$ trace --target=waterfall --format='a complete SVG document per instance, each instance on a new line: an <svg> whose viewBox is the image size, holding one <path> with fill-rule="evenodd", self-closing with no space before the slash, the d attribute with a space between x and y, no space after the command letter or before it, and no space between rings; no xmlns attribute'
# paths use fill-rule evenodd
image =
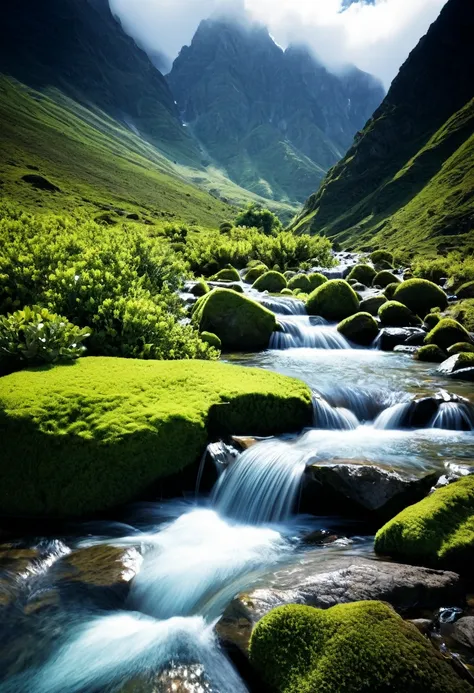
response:
<svg viewBox="0 0 474 693"><path fill-rule="evenodd" d="M406 418L410 411L412 406L412 402L403 402L391 406L384 410L376 419L374 423L374 428L384 430L394 430L403 428L406 423Z"/></svg>
<svg viewBox="0 0 474 693"><path fill-rule="evenodd" d="M333 407L316 393L313 397L313 424L315 428L330 430L355 430L359 425L359 421L353 412L345 408L339 407Z"/></svg>
<svg viewBox="0 0 474 693"><path fill-rule="evenodd" d="M318 388L318 393L333 407L348 409L354 414L360 422L366 422L373 421L379 414L396 400L400 401L405 395L398 392L380 389L376 390L340 385L335 385L324 388Z"/></svg>
<svg viewBox="0 0 474 693"><path fill-rule="evenodd" d="M307 315L305 304L304 302L295 298L287 297L276 297L258 293L259 292L252 292L251 297L273 312L278 315L295 315Z"/></svg>
<svg viewBox="0 0 474 693"><path fill-rule="evenodd" d="M444 402L439 405L438 410L432 421L431 425L433 428L458 431L474 431L474 409L471 405L461 402Z"/></svg>
<svg viewBox="0 0 474 693"><path fill-rule="evenodd" d="M330 326L321 318L310 318L306 316L278 316L278 321L283 331L273 332L270 342L269 348L279 350L294 348L335 349L350 349L351 347L348 341L337 331L336 327Z"/></svg>
<svg viewBox="0 0 474 693"><path fill-rule="evenodd" d="M223 515L252 524L268 522L280 522L288 519L295 506L305 466L305 455L290 443L283 443L279 439L257 443L242 453L240 457L226 469L217 482L213 492L213 505Z"/></svg>

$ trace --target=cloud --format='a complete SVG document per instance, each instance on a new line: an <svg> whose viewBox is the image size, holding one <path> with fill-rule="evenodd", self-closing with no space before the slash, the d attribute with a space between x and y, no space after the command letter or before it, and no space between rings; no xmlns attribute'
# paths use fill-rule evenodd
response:
<svg viewBox="0 0 474 693"><path fill-rule="evenodd" d="M121 19L126 29L148 49L159 50L173 60L183 45L189 44L200 21L218 11L240 11L244 7L249 16L266 25L279 44L285 46L292 42L307 43L326 65L337 67L350 62L382 79L387 87L412 49L438 15L446 0L360 0L352 3L345 10L346 0L110 0L111 8Z"/></svg>

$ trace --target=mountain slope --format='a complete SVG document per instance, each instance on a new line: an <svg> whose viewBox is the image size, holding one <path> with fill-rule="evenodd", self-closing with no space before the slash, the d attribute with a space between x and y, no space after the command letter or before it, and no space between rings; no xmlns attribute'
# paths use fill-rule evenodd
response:
<svg viewBox="0 0 474 693"><path fill-rule="evenodd" d="M474 123L474 54L472 50L472 37L474 30L474 3L463 0L449 0L438 18L407 59L384 100L342 161L331 170L317 193L311 196L293 226L296 231L324 232L346 245L366 248L382 244L393 248L411 251L428 248L441 251L461 246L472 248L474 243L471 232L474 228L474 154L473 145Z"/></svg>
<svg viewBox="0 0 474 693"><path fill-rule="evenodd" d="M190 46L184 46L167 79L177 100L184 119L211 159L223 167L233 180L253 191L271 198L303 201L314 184L343 154L349 145L355 132L363 125L383 97L383 89L375 79L353 68L346 75L339 77L328 72L306 49L293 46L284 51L277 46L264 27L235 20L215 19L201 22Z"/></svg>

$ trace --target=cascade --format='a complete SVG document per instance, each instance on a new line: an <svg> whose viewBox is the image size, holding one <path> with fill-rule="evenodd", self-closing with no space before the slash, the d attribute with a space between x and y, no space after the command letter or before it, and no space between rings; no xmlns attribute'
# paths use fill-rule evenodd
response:
<svg viewBox="0 0 474 693"><path fill-rule="evenodd" d="M411 409L411 402L402 402L397 404L393 405L382 411L376 419L373 425L374 429L387 430L392 430L404 428L404 423Z"/></svg>
<svg viewBox="0 0 474 693"><path fill-rule="evenodd" d="M436 414L433 419L431 424L433 428L458 431L474 431L474 408L470 404L462 402L443 402L440 405Z"/></svg>
<svg viewBox="0 0 474 693"><path fill-rule="evenodd" d="M304 302L295 298L287 297L279 297L271 296L254 291L248 291L250 297L262 304L262 305L278 315L307 315L305 304Z"/></svg>
<svg viewBox="0 0 474 693"><path fill-rule="evenodd" d="M340 407L333 407L316 393L313 397L313 426L318 429L339 430L355 430L359 425L359 421L353 412L348 409Z"/></svg>
<svg viewBox="0 0 474 693"><path fill-rule="evenodd" d="M332 406L347 409L354 413L359 421L364 422L372 421L385 409L393 404L395 400L399 400L405 396L401 393L382 389L375 390L349 386L339 385L331 385L330 387L322 388L318 388L318 393Z"/></svg>
<svg viewBox="0 0 474 693"><path fill-rule="evenodd" d="M336 327L328 325L326 321L318 317L314 318L310 318L306 316L278 316L278 321L283 331L273 332L270 342L269 349L280 350L294 348L335 349L350 349L351 347L348 341L337 331Z"/></svg>

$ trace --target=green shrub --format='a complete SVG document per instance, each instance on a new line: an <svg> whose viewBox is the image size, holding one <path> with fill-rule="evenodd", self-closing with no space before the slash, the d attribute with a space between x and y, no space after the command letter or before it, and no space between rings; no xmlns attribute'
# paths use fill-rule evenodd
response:
<svg viewBox="0 0 474 693"><path fill-rule="evenodd" d="M370 259L375 266L379 266L383 261L393 266L394 262L394 258L392 253L388 251L384 250L376 250L370 254Z"/></svg>
<svg viewBox="0 0 474 693"><path fill-rule="evenodd" d="M103 511L136 499L158 481L198 462L209 439L234 434L270 435L300 430L311 422L311 391L302 382L266 371L206 361L147 361L89 356L66 365L18 372L0 379L0 427L2 434L0 505L3 514L54 517L76 516Z"/></svg>
<svg viewBox="0 0 474 693"><path fill-rule="evenodd" d="M394 282L390 284L385 288L384 295L388 300L392 300L400 284L400 282Z"/></svg>
<svg viewBox="0 0 474 693"><path fill-rule="evenodd" d="M328 281L327 276L326 278L323 274L316 272L308 274L308 278L310 283L310 291L312 291Z"/></svg>
<svg viewBox="0 0 474 693"><path fill-rule="evenodd" d="M264 265L256 265L248 270L244 277L244 281L248 283L252 284L260 277L268 271L268 268Z"/></svg>
<svg viewBox="0 0 474 693"><path fill-rule="evenodd" d="M378 553L430 565L441 565L468 573L474 566L474 476L468 476L443 488L437 490L420 502L408 507L391 520L378 531L375 541L375 549Z"/></svg>
<svg viewBox="0 0 474 693"><path fill-rule="evenodd" d="M372 266L365 264L358 264L353 267L351 271L347 277L347 280L355 279L356 281L361 283L366 286L370 286L374 277L376 276L376 272Z"/></svg>
<svg viewBox="0 0 474 693"><path fill-rule="evenodd" d="M253 288L261 292L267 291L271 293L280 293L282 289L287 288L287 282L284 276L280 272L274 271L268 271L257 279L253 284Z"/></svg>
<svg viewBox="0 0 474 693"><path fill-rule="evenodd" d="M206 294L210 291L210 288L207 283L204 279L199 279L196 284L192 287L191 292L194 296L199 297L200 297Z"/></svg>
<svg viewBox="0 0 474 693"><path fill-rule="evenodd" d="M293 289L291 290L298 288L305 292L305 293L309 293L311 289L311 284L308 275L304 274L298 274L292 278L288 282L288 288Z"/></svg>
<svg viewBox="0 0 474 693"><path fill-rule="evenodd" d="M216 349L220 351L222 346L221 340L216 334L209 332L204 331L200 333L200 337L202 341L208 344Z"/></svg>
<svg viewBox="0 0 474 693"><path fill-rule="evenodd" d="M0 373L9 372L23 368L40 364L74 360L83 355L87 348L82 344L91 332L89 328L80 328L70 323L66 318L50 313L47 309L36 306L27 307L6 316L0 316Z"/></svg>
<svg viewBox="0 0 474 693"><path fill-rule="evenodd" d="M212 281L231 282L236 282L240 281L240 276L238 270L232 267L228 267L221 270L213 276L211 278Z"/></svg>
<svg viewBox="0 0 474 693"><path fill-rule="evenodd" d="M375 275L372 282L373 286L379 286L385 288L394 283L399 284L400 280L391 272L387 270L382 270Z"/></svg>
<svg viewBox="0 0 474 693"><path fill-rule="evenodd" d="M382 324L387 327L403 327L413 325L415 317L409 308L408 308L403 304L397 301L387 301L379 308L378 315Z"/></svg>
<svg viewBox="0 0 474 693"><path fill-rule="evenodd" d="M462 326L462 325L452 318L442 318L429 333L425 339L425 344L435 344L445 351L451 346L459 342L466 342L470 343L471 339L469 334Z"/></svg>
<svg viewBox="0 0 474 693"><path fill-rule="evenodd" d="M328 320L340 321L359 311L359 301L356 294L350 285L344 280L337 279L328 281L320 286L311 293L307 300L306 306L307 310L310 315L318 315Z"/></svg>
<svg viewBox="0 0 474 693"><path fill-rule="evenodd" d="M474 299L474 281L470 281L460 286L456 293L459 299Z"/></svg>
<svg viewBox="0 0 474 693"><path fill-rule="evenodd" d="M278 217L269 210L256 203L249 203L245 210L241 211L237 216L235 220L235 226L237 226L260 229L267 235L275 234L282 230L282 225Z"/></svg>
<svg viewBox="0 0 474 693"><path fill-rule="evenodd" d="M279 693L420 693L468 693L470 685L457 676L454 670L413 625L405 621L387 604L367 601L336 605L326 610L294 604L279 607L271 611L258 622L252 634L250 644L250 660L269 690Z"/></svg>
<svg viewBox="0 0 474 693"><path fill-rule="evenodd" d="M360 311L365 312L377 317L379 309L387 300L385 296L371 296L362 300L360 304Z"/></svg>
<svg viewBox="0 0 474 693"><path fill-rule="evenodd" d="M228 221L224 221L219 225L219 229L220 233L227 233L233 229L234 225L232 222Z"/></svg>
<svg viewBox="0 0 474 693"><path fill-rule="evenodd" d="M397 288L394 295L394 299L404 304L417 315L422 316L427 314L432 308L437 307L444 309L448 306L447 296L444 291L434 283L423 279L411 279L401 283Z"/></svg>
<svg viewBox="0 0 474 693"><path fill-rule="evenodd" d="M367 312L359 312L339 322L337 329L347 339L357 344L364 346L370 346L378 334L379 330L377 322L371 314Z"/></svg>
<svg viewBox="0 0 474 693"><path fill-rule="evenodd" d="M449 347L447 350L448 355L454 355L462 353L474 353L474 345L471 343L462 342L460 343L456 343Z"/></svg>
<svg viewBox="0 0 474 693"><path fill-rule="evenodd" d="M474 332L474 299L467 299L450 306L448 311L450 316L458 321L470 332Z"/></svg>
<svg viewBox="0 0 474 693"><path fill-rule="evenodd" d="M455 290L465 283L474 281L474 258L471 256L466 257L459 252L451 252L445 257L439 257L435 259L429 259L417 258L413 263L413 270L416 276L430 280L436 283L443 278L448 278L448 286Z"/></svg>
<svg viewBox="0 0 474 693"><path fill-rule="evenodd" d="M417 351L416 356L417 360L425 362L442 363L447 357L447 353L437 345L432 344L428 345L424 345Z"/></svg>
<svg viewBox="0 0 474 693"><path fill-rule="evenodd" d="M439 313L429 313L425 318L423 322L429 330L433 329L439 322L441 319L441 317Z"/></svg>

